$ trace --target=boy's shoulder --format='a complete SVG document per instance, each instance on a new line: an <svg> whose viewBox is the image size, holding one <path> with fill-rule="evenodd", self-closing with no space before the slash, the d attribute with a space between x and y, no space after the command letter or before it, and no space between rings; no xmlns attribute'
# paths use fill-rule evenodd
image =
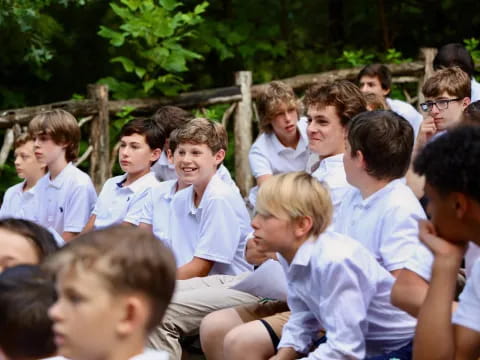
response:
<svg viewBox="0 0 480 360"><path fill-rule="evenodd" d="M62 171L55 180L51 181L53 183L60 186L63 184L76 185L80 186L83 185L91 185L93 188L93 184L89 175L75 166L70 162ZM48 181L50 181L49 175L47 172L46 179Z"/></svg>
<svg viewBox="0 0 480 360"><path fill-rule="evenodd" d="M21 182L16 184L12 186L7 189L4 196L4 200L12 196L17 193L22 193L24 184L25 184L25 180Z"/></svg>
<svg viewBox="0 0 480 360"><path fill-rule="evenodd" d="M155 198L162 197L168 197L172 198L175 194L176 184L177 186L177 180L168 180L166 181L158 182L155 184L150 188L150 192L151 196Z"/></svg>

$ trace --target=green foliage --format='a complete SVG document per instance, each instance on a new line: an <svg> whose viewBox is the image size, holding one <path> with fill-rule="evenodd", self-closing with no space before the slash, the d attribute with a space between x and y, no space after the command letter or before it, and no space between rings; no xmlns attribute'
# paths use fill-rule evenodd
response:
<svg viewBox="0 0 480 360"><path fill-rule="evenodd" d="M341 57L337 61L338 65L342 67L354 67L363 66L367 64L372 62L375 57L375 55L371 53L367 53L362 49L358 50L351 50L353 51L344 50Z"/></svg>
<svg viewBox="0 0 480 360"><path fill-rule="evenodd" d="M480 40L477 39L472 37L473 38L465 39L463 40L466 49L468 50L472 57L475 63L476 63L480 62L480 51L479 47L480 43Z"/></svg>
<svg viewBox="0 0 480 360"><path fill-rule="evenodd" d="M110 3L113 12L119 17L120 23L114 28L100 26L99 35L109 40L110 44L113 48L113 53L118 54L109 61L122 65L123 71L131 76L121 76L122 80L112 77L103 78L100 82L107 83L116 98L136 96L145 96L158 92L168 95L174 95L188 87L184 82L181 74L188 70L188 63L193 60L202 59L201 55L184 47L185 40L196 37L195 29L203 20L202 16L209 3L203 2L195 6L192 11L180 11L181 2L176 0L120 0Z"/></svg>
<svg viewBox="0 0 480 360"><path fill-rule="evenodd" d="M389 63L400 64L398 63L410 62L414 59L410 58L404 58L404 57L401 51L399 51L394 48L389 48L391 49L387 49L387 51L383 56L383 61L381 62Z"/></svg>

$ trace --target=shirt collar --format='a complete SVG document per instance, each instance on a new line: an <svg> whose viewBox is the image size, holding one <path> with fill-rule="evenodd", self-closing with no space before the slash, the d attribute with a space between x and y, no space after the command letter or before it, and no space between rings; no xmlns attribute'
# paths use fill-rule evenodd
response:
<svg viewBox="0 0 480 360"><path fill-rule="evenodd" d="M158 160L158 164L163 167L169 167L170 169L174 169L175 167L173 163L172 165L169 161L165 151L162 151L159 159Z"/></svg>
<svg viewBox="0 0 480 360"><path fill-rule="evenodd" d="M170 182L170 186L169 191L165 191L162 196L164 199L169 200L173 199L176 193L176 190L178 181L176 180L170 180L166 182L165 181L166 187Z"/></svg>
<svg viewBox="0 0 480 360"><path fill-rule="evenodd" d="M155 175L153 172L149 172L138 179L129 185L123 187L122 185L126 180L127 176L126 172L121 178L120 181L116 183L117 187L120 188L127 190L128 189L131 193L135 193L137 192L143 188L150 182L152 182L155 178L156 180Z"/></svg>
<svg viewBox="0 0 480 360"><path fill-rule="evenodd" d="M302 127L297 124L297 130L299 131L300 137L297 145L295 149L284 146L273 132L269 134L271 138L274 149L277 154L281 154L283 152L295 152L302 153L307 150L308 146L308 139L306 133L307 132L302 131Z"/></svg>
<svg viewBox="0 0 480 360"><path fill-rule="evenodd" d="M189 187L191 192L190 197L190 212L191 214L199 216L201 214L201 210L203 207L206 198L209 197L209 194L212 188L214 188L217 181L223 181L217 176L219 175L215 174L213 176L208 183L198 207L195 207L194 200L194 194L195 194L193 186Z"/></svg>
<svg viewBox="0 0 480 360"><path fill-rule="evenodd" d="M71 163L73 162L69 162L65 168L60 172L54 180L51 180L50 176L50 172L49 172L44 176L47 176L48 185L54 187L58 189L60 189L63 185L67 176L67 174L70 170L70 169L76 167Z"/></svg>
<svg viewBox="0 0 480 360"><path fill-rule="evenodd" d="M395 179L382 188L371 195L365 199L362 200L360 206L366 209L370 209L373 205L379 201L385 196L395 189L398 185L402 183L402 179ZM357 196L358 194L361 198L361 194L359 190Z"/></svg>

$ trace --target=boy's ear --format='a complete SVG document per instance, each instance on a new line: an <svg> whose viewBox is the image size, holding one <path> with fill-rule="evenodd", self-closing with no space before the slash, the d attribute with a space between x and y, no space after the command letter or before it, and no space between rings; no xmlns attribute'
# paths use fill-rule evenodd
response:
<svg viewBox="0 0 480 360"><path fill-rule="evenodd" d="M161 154L162 150L159 148L157 148L153 150L150 157L150 161L152 162L158 160Z"/></svg>
<svg viewBox="0 0 480 360"><path fill-rule="evenodd" d="M216 164L218 165L219 164L224 160L226 154L224 149L220 149L215 155Z"/></svg>
<svg viewBox="0 0 480 360"><path fill-rule="evenodd" d="M313 221L312 217L308 216L303 216L297 219L296 220L294 225L295 227L295 235L298 237L302 237L309 234L313 226Z"/></svg>
<svg viewBox="0 0 480 360"><path fill-rule="evenodd" d="M455 209L455 212L457 219L463 219L468 211L469 209L470 204L470 200L464 195L466 194L456 192L452 194L453 205Z"/></svg>
<svg viewBox="0 0 480 360"><path fill-rule="evenodd" d="M138 331L144 331L149 317L149 308L148 301L137 295L127 295L124 299L119 320L116 327L117 334L121 337L126 337Z"/></svg>
<svg viewBox="0 0 480 360"><path fill-rule="evenodd" d="M471 99L467 97L463 98L462 102L462 106L463 110L471 103Z"/></svg>
<svg viewBox="0 0 480 360"><path fill-rule="evenodd" d="M167 158L170 164L173 164L173 154L170 148L167 148L166 152Z"/></svg>

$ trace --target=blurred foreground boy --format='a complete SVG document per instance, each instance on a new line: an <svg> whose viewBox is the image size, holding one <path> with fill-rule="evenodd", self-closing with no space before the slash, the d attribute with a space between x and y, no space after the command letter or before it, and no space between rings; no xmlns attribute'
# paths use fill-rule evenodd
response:
<svg viewBox="0 0 480 360"><path fill-rule="evenodd" d="M169 359L166 352L144 351L148 333L160 322L173 294L175 279L175 263L171 252L150 233L141 229L117 226L84 234L58 252L47 264L47 268L55 273L58 299L48 312L53 322L53 327L58 353L72 360L88 360Z"/></svg>
<svg viewBox="0 0 480 360"><path fill-rule="evenodd" d="M430 281L424 302L420 309L415 339L414 359L478 359L480 355L480 261L476 261L465 288L460 296L458 306L452 318L452 305L455 296L457 275L470 241L480 246L480 188L478 182L480 171L480 128L476 126L465 126L450 131L435 141L428 144L415 160L414 167L418 173L425 176L425 192L429 199L427 210L431 218L431 222L424 222L421 227L420 238L434 255Z"/></svg>

